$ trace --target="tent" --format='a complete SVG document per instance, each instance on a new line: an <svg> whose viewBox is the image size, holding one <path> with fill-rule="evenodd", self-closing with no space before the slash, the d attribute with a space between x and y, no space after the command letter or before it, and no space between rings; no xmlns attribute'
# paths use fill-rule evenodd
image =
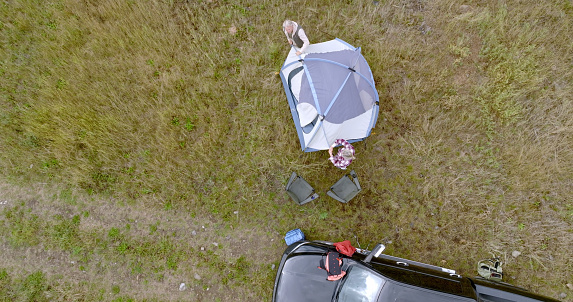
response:
<svg viewBox="0 0 573 302"><path fill-rule="evenodd" d="M379 99L371 71L359 48L355 47L340 39L336 39L322 43L311 44L301 56L296 55L296 49L292 47L282 68L280 74L303 152L309 152L328 149L336 139L342 138L352 143L363 140L369 136L376 123L379 109L378 103Z"/></svg>

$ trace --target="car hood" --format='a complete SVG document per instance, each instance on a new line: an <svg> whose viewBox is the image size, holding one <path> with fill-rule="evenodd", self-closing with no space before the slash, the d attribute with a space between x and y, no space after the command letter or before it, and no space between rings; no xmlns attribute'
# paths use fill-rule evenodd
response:
<svg viewBox="0 0 573 302"><path fill-rule="evenodd" d="M305 254L301 255L293 255L288 258L285 263L278 282L275 302L290 302L294 301L301 302L318 302L331 301L339 281L328 281L326 271L322 269L318 268L322 255L312 255Z"/></svg>

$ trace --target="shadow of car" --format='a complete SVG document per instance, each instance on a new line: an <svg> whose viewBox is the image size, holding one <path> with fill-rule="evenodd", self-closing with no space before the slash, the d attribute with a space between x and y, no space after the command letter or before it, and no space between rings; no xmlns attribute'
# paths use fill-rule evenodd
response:
<svg viewBox="0 0 573 302"><path fill-rule="evenodd" d="M273 302L321 302L326 301L349 302L380 302L384 301L407 302L413 301L434 302L443 301L462 302L466 301L501 302L534 302L538 301L559 302L557 300L532 293L524 289L507 283L490 281L481 277L465 277L458 274L453 270L383 254L384 246L379 244L371 251L359 249L350 257L341 255L343 259L342 269L348 273L342 279L328 282L326 271L318 267L329 251L337 251L331 243L319 241L298 241L288 246L281 259L274 285Z"/></svg>

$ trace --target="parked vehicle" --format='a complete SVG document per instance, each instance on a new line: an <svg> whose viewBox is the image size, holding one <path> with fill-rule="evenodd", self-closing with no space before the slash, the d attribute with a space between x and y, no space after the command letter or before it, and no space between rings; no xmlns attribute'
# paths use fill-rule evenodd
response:
<svg viewBox="0 0 573 302"><path fill-rule="evenodd" d="M381 243L371 251L359 249L350 256L342 256L342 270L347 273L337 281L327 281L327 271L319 268L321 261L325 259L328 252L337 251L332 243L316 241L298 241L288 246L281 259L274 285L273 302L322 302L326 301L349 302L371 302L378 301L407 302L412 301L435 302L441 301L464 302L476 301L491 302L533 302L537 301L558 302L557 300L532 293L522 288L502 282L494 282L481 277L465 277L458 274L454 270L382 254L385 247Z"/></svg>

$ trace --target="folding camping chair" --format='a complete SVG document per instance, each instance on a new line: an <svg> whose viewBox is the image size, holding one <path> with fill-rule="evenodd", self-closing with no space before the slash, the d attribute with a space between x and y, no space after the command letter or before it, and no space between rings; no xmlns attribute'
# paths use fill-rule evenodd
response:
<svg viewBox="0 0 573 302"><path fill-rule="evenodd" d="M344 176L333 185L327 193L331 197L343 203L347 203L359 193L361 189L357 176L353 169L350 173Z"/></svg>
<svg viewBox="0 0 573 302"><path fill-rule="evenodd" d="M318 198L319 196L308 182L307 182L300 176L293 172L285 188L287 193L297 204L302 205L311 201Z"/></svg>

